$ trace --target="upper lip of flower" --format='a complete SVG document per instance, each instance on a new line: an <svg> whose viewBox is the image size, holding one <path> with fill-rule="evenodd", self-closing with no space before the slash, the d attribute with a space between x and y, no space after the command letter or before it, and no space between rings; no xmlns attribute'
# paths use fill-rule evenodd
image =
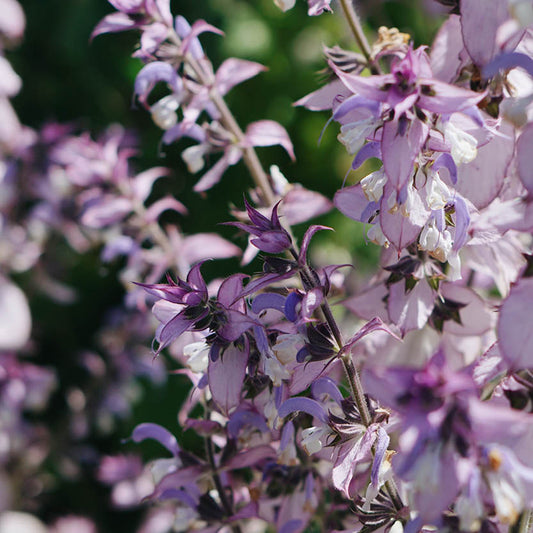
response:
<svg viewBox="0 0 533 533"><path fill-rule="evenodd" d="M377 75L366 77L343 72L330 61L330 65L344 85L353 92L371 100L377 101L388 104L399 117L414 105L429 112L449 114L459 111L463 111L475 105L485 97L486 92L478 93L448 84L432 77L426 52L420 47L414 50L411 46L405 57L393 65L391 74Z"/></svg>

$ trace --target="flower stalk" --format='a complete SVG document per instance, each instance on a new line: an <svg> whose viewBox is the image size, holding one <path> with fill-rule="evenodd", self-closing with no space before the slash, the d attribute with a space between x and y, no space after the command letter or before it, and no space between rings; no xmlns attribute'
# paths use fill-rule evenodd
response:
<svg viewBox="0 0 533 533"><path fill-rule="evenodd" d="M372 57L371 49L368 41L363 31L361 23L359 18L355 11L352 0L340 0L340 4L345 18L352 34L356 42L367 61L368 67L373 74L380 74L380 69Z"/></svg>

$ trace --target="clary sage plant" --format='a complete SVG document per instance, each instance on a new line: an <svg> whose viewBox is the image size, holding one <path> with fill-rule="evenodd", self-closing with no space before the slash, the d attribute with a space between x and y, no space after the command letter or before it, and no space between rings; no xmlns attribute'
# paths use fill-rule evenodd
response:
<svg viewBox="0 0 533 533"><path fill-rule="evenodd" d="M106 338L108 349L120 334L122 343L145 344L144 353L117 350L107 403L97 406L100 416L123 399L127 409L127 375L143 372L156 374L162 353L171 352L191 384L187 399L177 412L180 426L194 432L202 446L188 447L177 440L173 429L147 421L135 427L130 439L138 444L150 438L161 444L161 457L143 467L137 458L105 457L100 464L99 478L112 487L116 505L143 498L154 505L140 532L308 533L313 532L529 532L533 522L533 255L533 5L530 0L439 0L449 13L432 43L417 47L402 29L381 27L368 41L357 13L357 1L308 0L308 15L345 18L357 51L326 48L327 82L294 104L322 114L325 129L335 128L352 161L343 185L331 199L286 179L277 166L264 167L255 148L280 145L297 165L298 156L286 130L272 119L239 124L224 96L269 66L232 57L214 66L200 43L206 32L223 36L223 31L204 20L190 21L171 11L169 0L108 0L115 10L97 25L92 36L127 31L137 32L139 68L132 96L161 130L161 148L177 144L190 173L199 175L193 189L215 203L211 190L233 165L245 165L251 180L223 222L249 241L241 262L260 265L254 276L236 272L223 279L205 280L206 261L242 255L241 249L213 232L184 235L178 227L160 222L167 210L186 214L186 207L172 195L152 200L152 186L169 171L159 167L136 173L130 170L131 149L125 131L112 127L98 140L52 124L38 134L19 125L8 99L17 92L20 80L3 57L0 87L5 198L2 207L5 305L16 311L10 336L2 334L1 365L7 369L1 382L7 391L17 372L42 403L53 386L53 371L25 365L15 355L29 337L29 319L24 295L10 279L10 272L28 270L38 263L49 234L61 230L74 249L102 246L102 262L124 258L120 276L130 290ZM350 283L358 268L350 264L312 264L315 233L333 229L311 223L299 241L290 228L334 208L364 228L367 240L382 247L379 266L368 280ZM18 427L28 396L15 400L6 401L15 427L5 430L8 439L29 430ZM18 209L15 176L25 171L31 210ZM150 306L158 325L149 355ZM295 6L295 0L273 0L285 12ZM369 171L354 183L352 171Z"/></svg>

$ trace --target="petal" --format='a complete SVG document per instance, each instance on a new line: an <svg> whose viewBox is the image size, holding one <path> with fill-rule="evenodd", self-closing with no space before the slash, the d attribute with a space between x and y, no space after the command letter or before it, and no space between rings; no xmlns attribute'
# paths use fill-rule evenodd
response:
<svg viewBox="0 0 533 533"><path fill-rule="evenodd" d="M350 95L349 91L339 79L334 81L296 101L293 105L296 106L303 106L312 111L320 111L330 109L333 107L333 102L337 96L346 97Z"/></svg>
<svg viewBox="0 0 533 533"><path fill-rule="evenodd" d="M408 121L407 128L400 124L401 118L400 119L386 122L383 128L382 151L384 169L390 182L398 190L404 186L413 173L413 167L415 159L419 154L426 139L429 131L427 125L418 119Z"/></svg>
<svg viewBox="0 0 533 533"><path fill-rule="evenodd" d="M185 310L179 313L163 326L158 332L156 339L159 343L159 345L155 353L158 354L167 346L185 332L193 328L194 322L186 316ZM207 309L203 314L196 318L196 320L200 320L207 315Z"/></svg>
<svg viewBox="0 0 533 533"><path fill-rule="evenodd" d="M419 98L418 103L419 107L435 113L444 114L451 114L455 112L462 111L476 105L479 102L486 96L486 92L475 92L434 79L422 80L418 80L421 85L429 86L434 94L428 97L422 93Z"/></svg>
<svg viewBox="0 0 533 533"><path fill-rule="evenodd" d="M293 161L295 157L292 143L286 130L277 122L269 120L262 120L249 124L245 133L245 146L265 146L280 145L285 149Z"/></svg>
<svg viewBox="0 0 533 533"><path fill-rule="evenodd" d="M184 237L179 253L189 265L208 259L216 259L233 257L237 257L241 255L241 249L237 246L224 239L218 235L213 233L198 233L193 235Z"/></svg>
<svg viewBox="0 0 533 533"><path fill-rule="evenodd" d="M380 104L374 100L372 100L356 94L345 99L335 110L331 119L338 122L348 114L354 110L362 108L367 109L371 112L371 114L377 117L380 110Z"/></svg>
<svg viewBox="0 0 533 533"><path fill-rule="evenodd" d="M245 378L248 361L247 353L240 350L232 344L224 351L224 354L215 361L209 360L208 375L208 380L210 389L213 399L222 411L226 415L240 404L243 383Z"/></svg>
<svg viewBox="0 0 533 533"><path fill-rule="evenodd" d="M316 418L324 423L327 423L328 417L322 405L315 400L304 397L296 397L290 398L281 404L278 410L278 414L280 418L284 418L292 413L302 411Z"/></svg>
<svg viewBox="0 0 533 533"><path fill-rule="evenodd" d="M118 13L112 13L103 18L97 25L91 34L91 39L101 34L125 31L138 27L137 23L125 13L116 12Z"/></svg>
<svg viewBox="0 0 533 533"><path fill-rule="evenodd" d="M463 247L468 237L468 231L470 224L470 214L466 202L460 195L456 195L454 202L456 215L455 218L455 232L454 237L453 250L458 250Z"/></svg>
<svg viewBox="0 0 533 533"><path fill-rule="evenodd" d="M204 55L203 50L198 39L197 38L201 33L208 32L214 33L220 35L224 35L223 31L201 19L195 22L187 33L183 38L180 49L181 53L186 54L189 50L195 59L201 59ZM181 19L185 20L182 16L179 23L183 24Z"/></svg>
<svg viewBox="0 0 533 533"><path fill-rule="evenodd" d="M148 198L152 191L153 184L160 178L170 174L170 169L163 167L154 167L135 176L132 181L132 188L136 198L143 202Z"/></svg>
<svg viewBox="0 0 533 533"><path fill-rule="evenodd" d="M322 399L322 395L326 395L333 399L339 406L343 400L343 396L338 387L336 382L332 379L328 377L322 377L312 383L311 387L312 395L318 399Z"/></svg>
<svg viewBox="0 0 533 533"><path fill-rule="evenodd" d="M487 78L491 78L500 70L508 70L517 67L524 69L527 72L533 77L533 58L532 58L525 54L516 52L510 52L508 53L500 54L483 69L483 75Z"/></svg>
<svg viewBox="0 0 533 533"><path fill-rule="evenodd" d="M352 170L356 170L365 162L370 158L376 158L381 159L382 155L381 150L381 143L377 142L369 142L362 147L357 154L354 159L351 166Z"/></svg>
<svg viewBox="0 0 533 533"><path fill-rule="evenodd" d="M203 192L208 190L218 183L227 169L238 161L242 155L241 150L236 149L239 153L239 159L235 163L228 153L231 149L225 153L210 170L204 174L200 180L196 183L193 189L197 192Z"/></svg>
<svg viewBox="0 0 533 533"><path fill-rule="evenodd" d="M466 63L467 59L461 32L460 16L451 14L441 27L435 39L431 48L431 67L434 77L443 81L452 83L456 80L461 69Z"/></svg>
<svg viewBox="0 0 533 533"><path fill-rule="evenodd" d="M389 291L388 307L390 320L398 326L404 334L408 331L424 327L434 308L435 294L425 279L421 279L412 290L406 293L404 283L400 282L391 285Z"/></svg>
<svg viewBox="0 0 533 533"><path fill-rule="evenodd" d="M503 356L513 370L526 368L533 369L533 313L531 312L533 299L533 278L524 278L512 287L508 297L504 300L500 310L500 314L497 329L499 346Z"/></svg>
<svg viewBox="0 0 533 533"><path fill-rule="evenodd" d="M343 305L349 309L353 313L359 317L366 320L370 320L377 315L383 320L387 321L389 319L387 309L385 304L388 294L387 286L383 283L380 283L375 286L367 289L361 293L348 299L343 302Z"/></svg>
<svg viewBox="0 0 533 533"><path fill-rule="evenodd" d="M269 430L264 417L257 412L245 410L238 410L231 415L227 425L228 434L231 438L236 439L242 429L247 426L255 428L262 432L268 432Z"/></svg>
<svg viewBox="0 0 533 533"><path fill-rule="evenodd" d="M380 102L386 102L389 96L388 91L382 89L388 84L394 84L396 80L393 74L379 75L375 75L367 77L346 73L341 70L330 60L329 65L333 70L345 86L352 92L368 99Z"/></svg>
<svg viewBox="0 0 533 533"><path fill-rule="evenodd" d="M377 330L383 331L389 334L395 338L401 340L379 317L375 317L358 330L342 348L342 352L349 351L354 345L358 341L365 336Z"/></svg>
<svg viewBox="0 0 533 533"><path fill-rule="evenodd" d="M331 0L308 0L308 16L316 16L321 14L325 11L332 11L330 6Z"/></svg>
<svg viewBox="0 0 533 533"><path fill-rule="evenodd" d="M344 215L357 221L367 223L370 219L374 217L378 210L378 204L374 202L370 202L366 197L360 184L344 188L336 192L334 199L334 204ZM370 205L372 208L368 209Z"/></svg>
<svg viewBox="0 0 533 533"><path fill-rule="evenodd" d="M176 92L180 91L182 82L173 67L169 64L161 61L155 61L144 66L138 74L135 81L134 92L139 98L141 102L145 103L149 94L157 82L165 82Z"/></svg>
<svg viewBox="0 0 533 533"><path fill-rule="evenodd" d="M432 165L432 169L437 172L444 168L448 170L449 176L453 184L457 184L457 167L450 153L441 153Z"/></svg>
<svg viewBox="0 0 533 533"><path fill-rule="evenodd" d="M517 142L517 168L519 177L525 187L532 196L533 194L533 123L529 123L523 130Z"/></svg>
<svg viewBox="0 0 533 533"><path fill-rule="evenodd" d="M175 211L182 214L187 214L187 210L184 205L172 196L167 196L160 199L155 202L148 208L144 214L144 218L146 222L150 223L155 222L164 211L171 210Z"/></svg>
<svg viewBox="0 0 533 533"><path fill-rule="evenodd" d="M315 310L319 308L324 298L322 287L316 287L307 292L304 296L301 303L301 315L304 320L311 320Z"/></svg>
<svg viewBox="0 0 533 533"><path fill-rule="evenodd" d="M231 309L226 311L227 323L217 331L218 335L226 341L231 342L238 340L247 330L256 325L260 325L258 321L238 311L237 311Z"/></svg>
<svg viewBox="0 0 533 533"><path fill-rule="evenodd" d="M242 292L243 285L243 281L249 277L247 275L239 273L240 274L231 275L223 281L219 288L217 296L218 301L223 307L230 308L239 299Z"/></svg>
<svg viewBox="0 0 533 533"><path fill-rule="evenodd" d="M380 210L380 223L383 233L390 242L399 252L417 240L421 230L422 226L412 222L410 218L404 216L398 211L392 214L387 211L387 207L386 206Z"/></svg>
<svg viewBox="0 0 533 533"><path fill-rule="evenodd" d="M22 348L26 343L30 336L32 323L30 310L26 296L17 286L0 277L0 350L16 350Z"/></svg>
<svg viewBox="0 0 533 533"><path fill-rule="evenodd" d="M126 13L138 13L143 11L145 0L109 0L110 3L119 11Z"/></svg>
<svg viewBox="0 0 533 533"><path fill-rule="evenodd" d="M263 311L267 309L276 309L284 314L286 297L280 294L276 293L261 293L255 297L252 303L252 310L255 314L259 314Z"/></svg>
<svg viewBox="0 0 533 533"><path fill-rule="evenodd" d="M331 210L333 205L329 199L317 192L309 190L301 186L295 185L289 191L283 198L282 207L284 219L286 220L287 224L291 226L305 222L315 217L325 213Z"/></svg>
<svg viewBox="0 0 533 533"><path fill-rule="evenodd" d="M92 228L102 228L116 223L124 219L132 210L132 205L130 200L126 198L116 197L109 195L99 199L95 205L89 206L84 212L81 218L81 223L86 226Z"/></svg>
<svg viewBox="0 0 533 533"><path fill-rule="evenodd" d="M450 283L443 283L440 288L442 296L447 299L460 303L464 305L459 311L459 315L461 320L461 324L451 320L446 321L443 327L443 331L451 333L455 335L467 335L480 336L488 332L493 326L495 313L489 307L486 302L471 289Z"/></svg>
<svg viewBox="0 0 533 533"><path fill-rule="evenodd" d="M157 424L151 423L143 423L136 426L131 437L134 442L138 443L147 439L152 439L157 441L175 456L177 456L180 450L176 437L165 428Z"/></svg>
<svg viewBox="0 0 533 533"><path fill-rule="evenodd" d="M233 58L229 58L222 63L216 72L215 81L215 85L222 96L226 94L235 86L255 76L261 72L267 70L264 66L258 63L250 61Z"/></svg>
<svg viewBox="0 0 533 533"><path fill-rule="evenodd" d="M377 433L377 441L376 443L374 460L372 464L371 475L371 482L373 486L377 489L379 486L379 471L384 460L385 459L387 450L390 442L390 438L385 430L381 427L379 427Z"/></svg>
<svg viewBox="0 0 533 533"><path fill-rule="evenodd" d="M206 135L204 129L196 123L182 121L180 123L165 131L162 140L163 144L170 144L184 137L189 137L201 143L206 140Z"/></svg>
<svg viewBox="0 0 533 533"><path fill-rule="evenodd" d="M472 162L460 165L458 169L458 180L456 186L458 192L473 203L479 209L486 207L499 193L503 185L507 170L512 160L514 152L514 129L507 123L503 121L500 131L502 135L495 136L489 143L479 148L477 156Z"/></svg>
<svg viewBox="0 0 533 533"><path fill-rule="evenodd" d="M483 66L487 64L492 60L497 49L496 42L496 37L498 28L508 17L508 7L507 2L500 0L461 0L461 24L464 43L467 50L471 58L479 66Z"/></svg>
<svg viewBox="0 0 533 533"><path fill-rule="evenodd" d="M307 251L310 244L312 237L319 231L324 230L335 231L331 228L326 226L318 225L312 225L306 231L302 240L298 261L300 265L305 265L307 262Z"/></svg>
<svg viewBox="0 0 533 533"><path fill-rule="evenodd" d="M276 456L276 451L268 445L259 445L249 450L238 453L230 459L223 465L223 469L230 470L240 468L247 468L258 464L269 459L274 459Z"/></svg>

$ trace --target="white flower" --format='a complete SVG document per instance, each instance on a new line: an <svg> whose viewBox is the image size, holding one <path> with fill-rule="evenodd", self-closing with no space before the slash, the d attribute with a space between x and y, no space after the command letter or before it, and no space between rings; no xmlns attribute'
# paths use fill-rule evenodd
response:
<svg viewBox="0 0 533 533"><path fill-rule="evenodd" d="M265 374L269 376L273 382L274 386L278 387L282 385L283 380L288 380L291 376L290 372L283 365L275 356L265 358L264 363L264 370Z"/></svg>
<svg viewBox="0 0 533 533"><path fill-rule="evenodd" d="M420 235L419 242L420 249L430 252L435 258L442 262L446 262L452 249L453 243L452 237L450 233L447 229L441 232L437 228L434 221L432 220L425 226Z"/></svg>
<svg viewBox="0 0 533 533"><path fill-rule="evenodd" d="M457 165L473 161L477 155L477 140L471 135L453 125L449 120L444 126L444 134L446 143L450 145L452 158Z"/></svg>
<svg viewBox="0 0 533 533"><path fill-rule="evenodd" d="M383 194L383 190L387 180L383 168L377 171L370 174L364 178L360 182L361 186L366 197L370 201L379 202Z"/></svg>
<svg viewBox="0 0 533 533"><path fill-rule="evenodd" d="M272 179L274 187L277 193L283 196L290 190L290 183L282 173L277 165L271 165L269 171L270 169L270 175Z"/></svg>
<svg viewBox="0 0 533 533"><path fill-rule="evenodd" d="M185 346L183 349L183 354L187 359L186 364L194 373L204 373L207 371L209 358L209 346L203 341L195 342Z"/></svg>
<svg viewBox="0 0 533 533"><path fill-rule="evenodd" d="M461 260L457 252L451 252L447 258L448 264L450 268L447 274L449 281L456 281L462 278L461 269Z"/></svg>
<svg viewBox="0 0 533 533"><path fill-rule="evenodd" d="M278 452L278 455L277 459L278 463L283 465L292 466L299 464L298 456L297 455L297 450L295 445L294 440L291 440L282 450Z"/></svg>
<svg viewBox="0 0 533 533"><path fill-rule="evenodd" d="M151 106L150 110L154 123L162 129L167 130L176 125L178 119L176 111L179 106L179 100L176 94L171 94L166 96Z"/></svg>
<svg viewBox="0 0 533 533"><path fill-rule="evenodd" d="M296 360L296 355L306 342L302 334L279 334L275 343L272 348L277 358L282 364L287 365Z"/></svg>
<svg viewBox="0 0 533 533"><path fill-rule="evenodd" d="M368 229L367 236L370 241L381 246L388 248L390 243L383 233L382 229L378 222L376 222Z"/></svg>
<svg viewBox="0 0 533 533"><path fill-rule="evenodd" d="M204 166L204 156L208 148L205 144L199 144L198 145L194 145L187 148L182 152L182 158L186 164L190 173L194 174L200 171Z"/></svg>
<svg viewBox="0 0 533 533"><path fill-rule="evenodd" d="M295 0L274 0L275 5L285 12L293 8L295 4Z"/></svg>
<svg viewBox="0 0 533 533"><path fill-rule="evenodd" d="M153 461L150 465L150 471L154 484L156 485L166 476L176 471L181 467L181 463L179 459L172 457L174 458L157 459Z"/></svg>
<svg viewBox="0 0 533 533"><path fill-rule="evenodd" d="M533 480L533 470L525 465L520 463L512 451L502 447L492 446L487 455L488 461L488 467L485 473L486 479L492 493L496 514L501 522L507 525L511 525L515 524L519 517L525 506L525 493L524 480L530 484Z"/></svg>
<svg viewBox="0 0 533 533"><path fill-rule="evenodd" d="M328 433L327 429L324 427L319 427L313 426L303 430L301 444L305 451L310 455L317 453L322 449L325 438Z"/></svg>
<svg viewBox="0 0 533 533"><path fill-rule="evenodd" d="M374 117L370 117L365 119L347 124L341 126L341 132L338 136L338 140L345 145L350 154L356 154L361 149L365 142L367 136L374 130L376 121Z"/></svg>
<svg viewBox="0 0 533 533"><path fill-rule="evenodd" d="M267 424L270 429L279 429L280 424L280 420L278 416L278 409L275 402L275 398L273 394L271 394L263 409L263 413L267 421Z"/></svg>
<svg viewBox="0 0 533 533"><path fill-rule="evenodd" d="M454 505L454 510L460 520L460 527L461 531L465 531L474 532L479 531L481 523L481 519L484 513L484 507L480 492L481 476L479 470L475 469L472 473L469 480Z"/></svg>
<svg viewBox="0 0 533 533"><path fill-rule="evenodd" d="M451 194L448 188L443 181L439 178L437 174L434 174L430 179L427 188L427 193L426 202L429 209L434 210L439 210L444 208L451 196Z"/></svg>
<svg viewBox="0 0 533 533"><path fill-rule="evenodd" d="M516 487L512 485L506 480L500 477L493 476L489 474L489 482L493 497L497 515L500 521L504 524L512 525L516 523L524 507L524 501L523 497Z"/></svg>
<svg viewBox="0 0 533 533"><path fill-rule="evenodd" d="M376 486L371 483L368 485L365 496L365 502L363 506L363 510L369 510L372 502L377 496L381 488L386 481L390 480L393 476L392 466L388 457L386 457L381 463L379 467L378 476L378 482ZM403 532L403 529L399 530Z"/></svg>

